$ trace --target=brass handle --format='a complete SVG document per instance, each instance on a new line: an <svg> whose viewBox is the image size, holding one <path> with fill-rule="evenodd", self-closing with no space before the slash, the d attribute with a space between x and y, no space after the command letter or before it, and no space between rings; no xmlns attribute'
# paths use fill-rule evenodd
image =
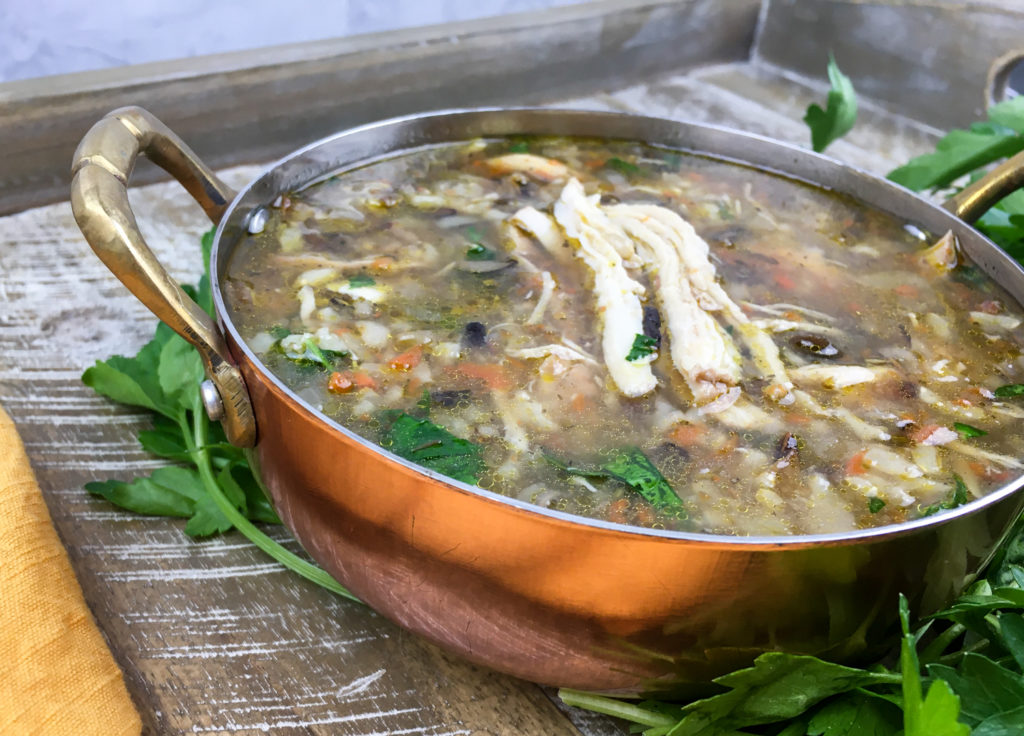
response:
<svg viewBox="0 0 1024 736"><path fill-rule="evenodd" d="M1024 185L1024 151L1005 161L981 179L965 188L945 202L943 206L966 223L973 223L999 201Z"/></svg>
<svg viewBox="0 0 1024 736"><path fill-rule="evenodd" d="M93 250L119 280L159 318L200 351L207 374L218 390L224 405L223 425L229 441L240 447L254 446L257 433L251 403L242 376L231 360L226 343L212 319L172 280L148 247L138 227L128 199L127 185L139 153L144 155L172 175L193 196L214 223L219 222L234 194L177 136L149 112L137 107L124 107L108 114L88 131L75 152L72 168L71 202L76 221Z"/></svg>

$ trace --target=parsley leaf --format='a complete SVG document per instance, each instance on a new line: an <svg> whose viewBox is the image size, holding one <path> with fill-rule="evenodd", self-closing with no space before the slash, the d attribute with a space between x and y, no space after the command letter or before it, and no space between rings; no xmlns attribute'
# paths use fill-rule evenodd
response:
<svg viewBox="0 0 1024 736"><path fill-rule="evenodd" d="M324 571L289 550L254 526L252 522L281 523L242 451L228 444L220 426L211 423L202 407L197 386L205 375L199 355L187 342L161 323L148 343L134 357L114 356L87 369L81 377L84 383L110 399L152 412L153 427L139 433L139 441L148 452L182 464L158 469L148 476L129 481L111 480L88 483L85 490L116 505L138 513L188 519L183 531L192 536L207 536L236 528L251 542L286 567L320 585L352 600L357 600ZM183 290L211 315L213 308L208 267L213 235L212 230L203 236L201 244L207 270L196 287L182 286ZM329 351L311 351L317 360L327 361L337 357ZM289 334L289 330L279 326L271 331L278 341Z"/></svg>
<svg viewBox="0 0 1024 736"><path fill-rule="evenodd" d="M466 250L466 259L472 261L494 260L496 256L496 252L478 243L474 243Z"/></svg>
<svg viewBox="0 0 1024 736"><path fill-rule="evenodd" d="M644 497L655 508L661 510L673 510L678 519L687 519L684 503L658 469L640 449L634 447L617 450L609 460L596 467L586 467L567 464L549 455L545 455L546 460L567 473L584 477L609 478L622 482Z"/></svg>
<svg viewBox="0 0 1024 736"><path fill-rule="evenodd" d="M957 721L960 708L960 700L952 691L946 681L938 678L931 683L926 696L922 697L923 688L919 660L916 649L921 631L916 634L910 631L908 600L900 594L899 601L899 610L902 632L900 663L902 678L902 687L904 718L904 736L968 736L971 730L968 726Z"/></svg>
<svg viewBox="0 0 1024 736"><path fill-rule="evenodd" d="M959 422L954 422L953 427L963 438L972 438L984 436L988 434L988 432L967 424Z"/></svg>
<svg viewBox="0 0 1024 736"><path fill-rule="evenodd" d="M896 705L883 699L867 696L859 692L850 692L827 702L815 712L800 735L817 736L894 736L900 730L901 724L900 710Z"/></svg>
<svg viewBox="0 0 1024 736"><path fill-rule="evenodd" d="M968 130L956 129L950 132L937 143L935 152L919 156L888 174L889 179L914 191L946 187L960 177L979 167L1024 150L1024 138L1012 132L1005 132L984 124L975 124Z"/></svg>
<svg viewBox="0 0 1024 736"><path fill-rule="evenodd" d="M870 513L874 514L879 512L886 506L886 502L881 498L877 497L873 497L868 499L868 505Z"/></svg>
<svg viewBox="0 0 1024 736"><path fill-rule="evenodd" d="M953 474L954 486L953 492L948 500L933 504L922 510L922 516L930 516L943 510L951 510L963 505L969 501L969 490L962 478L958 474Z"/></svg>
<svg viewBox="0 0 1024 736"><path fill-rule="evenodd" d="M376 281L368 275L364 274L356 274L349 278L348 283L349 286L354 288L372 286L376 284Z"/></svg>
<svg viewBox="0 0 1024 736"><path fill-rule="evenodd" d="M427 419L419 419L397 410L381 412L384 426L380 440L381 446L404 458L442 474L469 484L476 484L485 468L481 455L481 449L478 445L454 435L445 428L431 422Z"/></svg>
<svg viewBox="0 0 1024 736"><path fill-rule="evenodd" d="M995 388L994 395L998 398L1011 398L1020 396L1024 396L1024 384L1009 384Z"/></svg>
<svg viewBox="0 0 1024 736"><path fill-rule="evenodd" d="M658 344L658 339L639 333L636 334L631 348L626 357L626 361L636 361L652 354L657 350Z"/></svg>
<svg viewBox="0 0 1024 736"><path fill-rule="evenodd" d="M627 175L634 175L638 174L642 171L641 167L633 163L617 157L611 157L605 162L605 166Z"/></svg>
<svg viewBox="0 0 1024 736"><path fill-rule="evenodd" d="M813 151L823 152L828 145L851 130L857 118L857 98L851 80L842 73L835 61L834 57L830 54L828 74L831 85L825 109L816 104L809 106L803 119L810 129Z"/></svg>
<svg viewBox="0 0 1024 736"><path fill-rule="evenodd" d="M509 153L529 153L529 144L525 141L515 141L510 144L507 149Z"/></svg>

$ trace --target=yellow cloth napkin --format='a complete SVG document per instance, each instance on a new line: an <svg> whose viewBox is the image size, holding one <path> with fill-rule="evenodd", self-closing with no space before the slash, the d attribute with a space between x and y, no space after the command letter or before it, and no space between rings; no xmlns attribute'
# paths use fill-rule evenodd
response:
<svg viewBox="0 0 1024 736"><path fill-rule="evenodd" d="M0 736L56 735L95 736L137 736L141 730L141 721L129 697L120 672L90 614L65 551L58 538L14 424L0 408Z"/></svg>

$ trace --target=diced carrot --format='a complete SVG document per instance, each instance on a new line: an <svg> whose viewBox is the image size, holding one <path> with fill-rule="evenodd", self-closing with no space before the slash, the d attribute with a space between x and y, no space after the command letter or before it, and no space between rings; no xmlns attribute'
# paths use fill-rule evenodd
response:
<svg viewBox="0 0 1024 736"><path fill-rule="evenodd" d="M350 378L357 387L376 389L378 385L375 379L371 375L364 371L356 371L351 373Z"/></svg>
<svg viewBox="0 0 1024 736"><path fill-rule="evenodd" d="M853 455L847 462L845 470L847 475L861 475L867 472L867 468L863 460L868 450L864 449Z"/></svg>
<svg viewBox="0 0 1024 736"><path fill-rule="evenodd" d="M498 364L462 363L454 367L457 372L468 378L481 380L490 388L496 390L507 390L513 387L513 381L503 366Z"/></svg>
<svg viewBox="0 0 1024 736"><path fill-rule="evenodd" d="M396 260L392 257L388 256L382 256L375 259L370 265L371 269L384 271L390 269Z"/></svg>
<svg viewBox="0 0 1024 736"><path fill-rule="evenodd" d="M413 376L405 386L405 395L410 397L419 396L421 387L423 386L423 382L418 376Z"/></svg>
<svg viewBox="0 0 1024 736"><path fill-rule="evenodd" d="M917 287L911 284L901 284L893 288L893 290L896 294L907 299L917 299L919 296L919 291Z"/></svg>
<svg viewBox="0 0 1024 736"><path fill-rule="evenodd" d="M799 425L804 425L808 424L811 420L810 416L803 414L795 413L791 413L787 415L787 421Z"/></svg>
<svg viewBox="0 0 1024 736"><path fill-rule="evenodd" d="M609 504L607 512L607 516L608 520L614 523L627 523L626 512L629 507L629 500L625 498L619 498Z"/></svg>
<svg viewBox="0 0 1024 736"><path fill-rule="evenodd" d="M391 359L388 364L392 370L408 371L414 368L420 363L424 349L421 345L417 345Z"/></svg>
<svg viewBox="0 0 1024 736"><path fill-rule="evenodd" d="M585 412L590 403L588 397L581 392L575 394L572 398L571 403L571 407L574 412L581 414Z"/></svg>
<svg viewBox="0 0 1024 736"><path fill-rule="evenodd" d="M355 386L354 382L345 373L339 372L333 372L330 377L328 384L328 391L334 393L349 393Z"/></svg>
<svg viewBox="0 0 1024 736"><path fill-rule="evenodd" d="M796 281L788 274L782 271L776 271L774 275L774 279L778 286L784 290L791 291L796 288Z"/></svg>
<svg viewBox="0 0 1024 736"><path fill-rule="evenodd" d="M668 439L678 446L685 447L691 447L697 444L706 431L704 427L699 425L682 423L675 427L668 435Z"/></svg>

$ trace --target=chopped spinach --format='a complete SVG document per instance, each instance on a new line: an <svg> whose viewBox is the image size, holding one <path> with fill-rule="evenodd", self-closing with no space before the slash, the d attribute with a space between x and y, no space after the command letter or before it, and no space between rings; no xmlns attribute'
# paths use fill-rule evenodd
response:
<svg viewBox="0 0 1024 736"><path fill-rule="evenodd" d="M636 361L652 354L657 350L659 341L653 337L643 334L637 333L630 350L626 357L627 361Z"/></svg>
<svg viewBox="0 0 1024 736"><path fill-rule="evenodd" d="M454 435L445 428L426 419L420 419L398 410L388 410L381 413L382 428L380 443L382 447L406 459L465 483L476 484L485 468L481 455L481 449L478 445Z"/></svg>

